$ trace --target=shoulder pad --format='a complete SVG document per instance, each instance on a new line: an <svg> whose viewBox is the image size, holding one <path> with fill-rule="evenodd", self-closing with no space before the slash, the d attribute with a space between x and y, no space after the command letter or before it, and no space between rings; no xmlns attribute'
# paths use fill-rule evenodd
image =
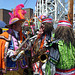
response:
<svg viewBox="0 0 75 75"><path fill-rule="evenodd" d="M11 39L11 35L7 32L2 32L4 33L0 34L0 39L5 39L3 40L10 41Z"/></svg>

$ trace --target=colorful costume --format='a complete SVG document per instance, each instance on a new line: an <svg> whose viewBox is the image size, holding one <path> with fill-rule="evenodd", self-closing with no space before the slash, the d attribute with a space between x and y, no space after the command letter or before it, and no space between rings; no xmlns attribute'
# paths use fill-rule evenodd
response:
<svg viewBox="0 0 75 75"><path fill-rule="evenodd" d="M2 73L6 73L6 60L8 48L9 41L12 40L10 38L12 37L6 32L4 32L4 33L0 35L0 51L1 49L0 54L0 72Z"/></svg>
<svg viewBox="0 0 75 75"><path fill-rule="evenodd" d="M0 35L0 41L1 39L0 43L1 41L0 46L1 49L0 50L1 50L0 53L1 54L0 57L1 58L0 61L1 64L0 65L1 71L2 69L1 73L7 73L5 74L3 75L11 75L9 74L14 75L23 75L24 70L27 66L28 68L26 61L27 59L25 55L23 54L25 54L24 51L25 48L23 46L20 50L20 52L18 49L21 44L26 38L22 33L22 29L21 26L24 21L25 21L24 17L24 13L25 15L26 11L20 9L25 6L22 4L18 5L13 11L13 13L9 13L11 17L8 25L4 26L10 29L8 31L3 33Z"/></svg>
<svg viewBox="0 0 75 75"><path fill-rule="evenodd" d="M19 69L20 71L17 71L23 73L23 69L22 72L21 72L21 69L19 69L21 67L22 69L26 68L27 66L25 59L26 59L26 56L22 56L20 61L20 59L17 62L14 61L14 62L11 60L11 58L10 58L13 54L8 57L7 57L7 67L9 68L7 70L11 70L9 69L11 67L12 70L14 71ZM9 51L9 48L13 50L14 49L16 51L16 49L18 49L18 46L19 46L19 40L16 39L15 36L12 36L12 39L11 42L9 43L10 46L9 46L9 48L8 48ZM14 35L14 33L12 35ZM20 39L20 37L18 37ZM9 32L10 30L8 31ZM12 31L12 32L14 32ZM11 63L9 64L9 63ZM12 64L14 64L12 65ZM16 65L16 64L18 64ZM11 34L11 33L10 34ZM20 64L20 65L19 64ZM15 68L14 68L15 67Z"/></svg>
<svg viewBox="0 0 75 75"><path fill-rule="evenodd" d="M51 41L51 34L53 29L52 19L51 18L46 18L45 17L42 19L42 23L40 27L40 29L36 41L34 42L34 52L36 52L34 53L35 56L35 53L37 53L38 52L38 49L40 51L40 50L43 50L44 47L46 47L46 44L48 41ZM42 70L42 65L43 63L40 62L40 60L38 60L39 62L34 63L33 69L35 74L38 74L39 73L40 75L43 75L44 74ZM38 56L37 57L38 58ZM34 57L34 58L36 58ZM36 41L37 41L37 42ZM35 42L36 42L36 43ZM42 52L42 51L41 51ZM36 61L36 60L35 60Z"/></svg>
<svg viewBox="0 0 75 75"><path fill-rule="evenodd" d="M11 58L14 54L13 49L15 52L17 48L18 49L19 44L17 39L13 36L12 37L9 33L5 32L4 33L0 35L0 41L1 39L0 43L1 41L0 46L1 50L0 48L1 52L0 50L1 54L0 52L1 56L0 55L1 59L0 61L1 63L1 67L0 68L3 68L1 69L5 71L3 71L2 72L6 71L5 72L7 71L4 70L10 71L18 71L19 67L21 67L23 69L27 67L26 61L25 60L26 58L24 56L20 58L22 59L17 61L12 61ZM22 71L21 75L23 73ZM20 65L19 66L19 64L20 64ZM21 73L21 70L20 71Z"/></svg>
<svg viewBox="0 0 75 75"><path fill-rule="evenodd" d="M36 48L34 50L36 49L37 52L39 49L43 49L43 46L44 48L46 43L49 39L50 41L50 36L48 35L49 36L45 35L40 38L42 40L39 40L39 43L38 43ZM43 75L42 70L42 63L41 62L37 62L35 63L34 64L33 69L36 75L36 73L39 73L41 75ZM41 41L42 41L42 42L41 43ZM39 60L38 59L38 61L39 61Z"/></svg>
<svg viewBox="0 0 75 75"><path fill-rule="evenodd" d="M75 54L73 53L75 53L74 38L73 30L71 28L72 26L69 21L64 20L60 20L58 23L58 25L55 32L55 38L56 40L51 43L50 44L50 52L49 57L50 55L50 60L48 61L50 65L48 68L48 65L46 67L46 71L50 72L49 73L48 75L52 75L51 70L52 72L51 68L51 64L55 65L56 70L54 75L75 75ZM53 45L54 43L54 47ZM53 47L53 51L52 49ZM50 67L50 70L49 68ZM46 74L47 75L47 72Z"/></svg>
<svg viewBox="0 0 75 75"><path fill-rule="evenodd" d="M74 45L74 33L73 33L73 29L71 28L72 26L69 21L66 21L66 20L61 20L58 22L58 27L57 26L56 33L59 29L60 28L60 31L59 32L61 32L62 31L62 33L61 36L59 35L58 37L57 36L58 34L55 34L55 37L56 39L61 39L58 41L58 48L59 48L60 58L56 66L56 72L55 75L65 75L66 74L66 75L75 75L75 54L74 53L75 53L75 45ZM62 31L63 28L63 31ZM65 34L63 35L63 34ZM60 37L59 36L60 36ZM63 37L64 36L64 37Z"/></svg>
<svg viewBox="0 0 75 75"><path fill-rule="evenodd" d="M69 75L74 75L75 73L75 57L74 53L75 51L75 47L70 43L68 47L68 45L63 42L65 41L60 40L58 43L59 51L60 55L60 59L56 66L56 74L54 75L66 75L64 74Z"/></svg>

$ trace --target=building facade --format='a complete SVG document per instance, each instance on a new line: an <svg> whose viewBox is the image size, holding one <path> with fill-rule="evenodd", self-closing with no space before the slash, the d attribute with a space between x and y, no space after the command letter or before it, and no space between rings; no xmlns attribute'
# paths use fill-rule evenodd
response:
<svg viewBox="0 0 75 75"><path fill-rule="evenodd" d="M13 12L12 11L4 9L0 9L0 20L6 22L4 23L9 24L9 21L10 17L9 12ZM25 13L25 18L28 19L34 18L33 17L33 9L29 8L25 9L23 9L27 11L26 15Z"/></svg>
<svg viewBox="0 0 75 75"><path fill-rule="evenodd" d="M29 8L26 8L28 9L24 9L28 12L25 14L25 18L28 19L34 18L33 17L33 9Z"/></svg>
<svg viewBox="0 0 75 75"><path fill-rule="evenodd" d="M12 12L10 10L2 9L0 9L0 20L3 21L7 24L9 23L9 21L10 17L9 12Z"/></svg>

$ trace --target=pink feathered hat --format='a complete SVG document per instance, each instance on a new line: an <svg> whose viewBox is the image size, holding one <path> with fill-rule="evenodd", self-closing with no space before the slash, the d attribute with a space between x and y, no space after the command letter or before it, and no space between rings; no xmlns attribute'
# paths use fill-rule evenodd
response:
<svg viewBox="0 0 75 75"><path fill-rule="evenodd" d="M11 28L12 25L14 25L19 22L20 23L24 22L26 20L24 19L14 18L11 20L11 24L6 25L5 27L7 28Z"/></svg>
<svg viewBox="0 0 75 75"><path fill-rule="evenodd" d="M13 24L14 25L18 22L22 23L23 22L25 21L25 17L24 16L26 13L26 11L22 9L24 6L24 4L20 4L15 7L17 8L14 8L12 14L10 11L9 13L10 17L9 24L4 27L10 28Z"/></svg>

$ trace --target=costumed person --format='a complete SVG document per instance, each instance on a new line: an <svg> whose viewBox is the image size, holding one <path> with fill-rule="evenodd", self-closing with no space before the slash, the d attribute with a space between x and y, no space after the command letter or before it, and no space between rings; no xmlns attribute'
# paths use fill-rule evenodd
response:
<svg viewBox="0 0 75 75"><path fill-rule="evenodd" d="M24 39L26 39L24 35L22 33L22 27L21 26L24 21L25 21L24 14L26 14L26 11L23 10L23 12L21 8L25 6L22 4L21 4L17 6L16 7L13 11L13 13L9 13L11 17L8 25L4 26L7 28L8 28L10 29L6 32L3 32L0 36L0 51L1 49L0 54L0 74L7 75L23 75L24 70L27 66L25 58L27 56L24 55L24 51L26 47L27 46L23 44L23 45L20 44L22 43ZM19 15L19 11L21 11L20 13ZM24 47L21 47L22 45ZM18 49L19 47L19 51Z"/></svg>
<svg viewBox="0 0 75 75"><path fill-rule="evenodd" d="M33 20L32 18L28 21L27 19L24 26L23 27L24 29L31 32L30 38L31 37L36 34L34 33L35 29L34 18Z"/></svg>
<svg viewBox="0 0 75 75"><path fill-rule="evenodd" d="M75 75L75 53L74 55L75 51L75 47L74 34L72 26L69 21L65 20L60 20L58 23L58 25L55 32L55 36L56 40L60 40L58 42L59 56L60 54L59 60L56 65L56 71L55 75Z"/></svg>
<svg viewBox="0 0 75 75"><path fill-rule="evenodd" d="M27 44L28 49L29 50L25 51L25 53L28 57L28 68L24 69L24 72L27 72L27 75L33 75L33 73L31 61L31 48L32 44L31 46L32 42L33 41L29 40L28 39ZM32 34L31 28L26 21L23 27L23 33L25 36L25 37L29 36L30 38L29 39L31 38ZM28 35L27 36L27 34L28 34Z"/></svg>
<svg viewBox="0 0 75 75"><path fill-rule="evenodd" d="M46 43L47 43L48 41L51 41L52 32L54 28L53 28L53 22L52 22L52 18L48 18L48 17L41 16L45 18L42 18L42 22L38 33L38 32L37 39L35 40L34 44L33 44L34 50L33 50L33 58L35 63L33 64L33 70L35 74L38 74L38 75L44 75L44 71L42 71L42 65L44 64L42 62L40 62L40 60L38 60L39 62L36 62L38 57L37 55L37 58L35 56L37 52L39 53L40 52L41 54L44 48ZM43 67L43 69L45 68ZM40 50L42 50L40 51ZM39 52L38 51L39 51ZM40 56L40 55L39 55ZM36 59L36 60L35 60Z"/></svg>
<svg viewBox="0 0 75 75"><path fill-rule="evenodd" d="M73 31L72 26L69 21L65 20L60 20L59 22L58 20L58 25L55 31L55 40L51 42L53 43L50 43L50 54L49 52L50 59L49 60L50 64L49 62L50 66L49 65L46 67L46 68L50 73L48 75L53 75L51 73L51 64L55 65L56 70L54 75L75 75L75 53L74 55L75 51L74 36L74 35ZM49 70L48 66L50 67L50 68ZM48 74L46 72L46 75Z"/></svg>

